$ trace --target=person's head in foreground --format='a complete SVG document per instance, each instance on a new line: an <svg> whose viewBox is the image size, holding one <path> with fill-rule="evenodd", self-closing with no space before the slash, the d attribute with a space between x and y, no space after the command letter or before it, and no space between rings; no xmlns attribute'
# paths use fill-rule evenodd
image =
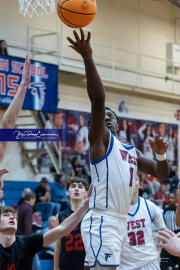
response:
<svg viewBox="0 0 180 270"><path fill-rule="evenodd" d="M134 194L138 193L139 195L139 189L143 187L144 183L144 174L142 172L138 171L136 176L136 180Z"/></svg>
<svg viewBox="0 0 180 270"><path fill-rule="evenodd" d="M89 186L87 181L86 180L82 178L75 177L70 179L67 182L67 194L69 197L71 201L83 201L86 196L88 189L89 191Z"/></svg>
<svg viewBox="0 0 180 270"><path fill-rule="evenodd" d="M0 233L9 234L15 234L17 230L18 214L17 210L11 207L2 206L0 209L1 210L0 215Z"/></svg>

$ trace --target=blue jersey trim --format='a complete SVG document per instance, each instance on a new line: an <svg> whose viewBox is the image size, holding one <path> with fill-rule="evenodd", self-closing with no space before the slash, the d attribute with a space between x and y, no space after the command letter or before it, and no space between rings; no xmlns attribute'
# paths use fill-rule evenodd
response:
<svg viewBox="0 0 180 270"><path fill-rule="evenodd" d="M86 263L88 263L88 261L83 261Z"/></svg>
<svg viewBox="0 0 180 270"><path fill-rule="evenodd" d="M101 223L99 228L100 238L100 246L98 252L96 256L96 261L97 259L102 246L102 242L101 229L103 221L103 216L101 216Z"/></svg>
<svg viewBox="0 0 180 270"><path fill-rule="evenodd" d="M94 187L94 193L95 191L94 200L94 206L95 208L96 195L96 187Z"/></svg>
<svg viewBox="0 0 180 270"><path fill-rule="evenodd" d="M100 181L97 169L97 166L95 165L96 172L98 179L98 183Z"/></svg>
<svg viewBox="0 0 180 270"><path fill-rule="evenodd" d="M150 217L152 223L152 218L150 212L149 207L145 198L144 199L147 209L148 213Z"/></svg>
<svg viewBox="0 0 180 270"><path fill-rule="evenodd" d="M132 214L128 213L129 216L135 216L137 213L139 209L140 205L140 197L138 197L138 205L136 210L134 214Z"/></svg>
<svg viewBox="0 0 180 270"><path fill-rule="evenodd" d="M109 156L112 150L114 142L114 137L112 133L111 132L111 136L110 140L111 140L109 149L105 156L98 160L94 162L93 163L90 159L90 163L93 165L95 165L99 163L105 159Z"/></svg>
<svg viewBox="0 0 180 270"><path fill-rule="evenodd" d="M130 150L134 148L134 146L132 145L126 145L122 144L122 145L126 150Z"/></svg>
<svg viewBox="0 0 180 270"><path fill-rule="evenodd" d="M90 245L94 256L96 259L95 253L92 246L92 236L91 232L92 226L92 222L93 220L92 219L93 213L90 218L91 220L89 233L90 235Z"/></svg>
<svg viewBox="0 0 180 270"><path fill-rule="evenodd" d="M108 206L108 181L109 171L108 164L108 160L106 157L106 162L107 172L107 176L106 189L106 209Z"/></svg>

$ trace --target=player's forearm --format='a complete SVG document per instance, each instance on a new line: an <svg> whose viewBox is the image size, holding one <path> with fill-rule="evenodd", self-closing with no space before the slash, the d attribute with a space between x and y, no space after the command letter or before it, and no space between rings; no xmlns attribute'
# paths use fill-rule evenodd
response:
<svg viewBox="0 0 180 270"><path fill-rule="evenodd" d="M168 178L170 172L169 165L167 159L163 161L157 161L156 163L155 170L156 174L155 177L157 177L159 179L163 179L161 180Z"/></svg>
<svg viewBox="0 0 180 270"><path fill-rule="evenodd" d="M65 236L69 234L79 223L82 219L86 213L88 209L88 207L87 203L82 203L84 204L70 216L65 220L60 225L48 232L44 234L43 239L43 246L47 246L52 243Z"/></svg>
<svg viewBox="0 0 180 270"><path fill-rule="evenodd" d="M58 243L56 243L54 251L54 270L58 270L59 268L59 261L60 251L60 247L56 244Z"/></svg>
<svg viewBox="0 0 180 270"><path fill-rule="evenodd" d="M23 83L21 83L17 92L12 102L6 111L2 119L1 126L2 129L9 129L14 128L16 121L18 117L24 101L25 93L26 95L27 85Z"/></svg>
<svg viewBox="0 0 180 270"><path fill-rule="evenodd" d="M178 204L176 212L176 224L179 228L180 226L180 202L178 202Z"/></svg>
<svg viewBox="0 0 180 270"><path fill-rule="evenodd" d="M97 101L101 102L100 101L104 102L105 100L105 93L103 84L101 79L96 68L93 58L86 59L84 58L85 69L86 71L87 85L87 89L89 97L92 103L93 100Z"/></svg>

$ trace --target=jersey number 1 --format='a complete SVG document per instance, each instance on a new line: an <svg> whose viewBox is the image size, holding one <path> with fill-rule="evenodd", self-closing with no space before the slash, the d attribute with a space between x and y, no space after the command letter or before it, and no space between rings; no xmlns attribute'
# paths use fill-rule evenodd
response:
<svg viewBox="0 0 180 270"><path fill-rule="evenodd" d="M132 187L133 179L133 174L134 168L130 167L130 182L129 186Z"/></svg>

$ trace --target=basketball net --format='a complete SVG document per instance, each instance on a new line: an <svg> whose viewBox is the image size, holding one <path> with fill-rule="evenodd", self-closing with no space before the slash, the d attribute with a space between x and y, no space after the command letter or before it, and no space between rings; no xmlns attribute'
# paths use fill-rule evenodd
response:
<svg viewBox="0 0 180 270"><path fill-rule="evenodd" d="M19 8L19 13L24 15L22 16L25 16L27 14L31 17L32 17L34 12L40 17L45 13L49 15L50 13L54 13L55 11L55 0L18 0L19 2L20 10Z"/></svg>

